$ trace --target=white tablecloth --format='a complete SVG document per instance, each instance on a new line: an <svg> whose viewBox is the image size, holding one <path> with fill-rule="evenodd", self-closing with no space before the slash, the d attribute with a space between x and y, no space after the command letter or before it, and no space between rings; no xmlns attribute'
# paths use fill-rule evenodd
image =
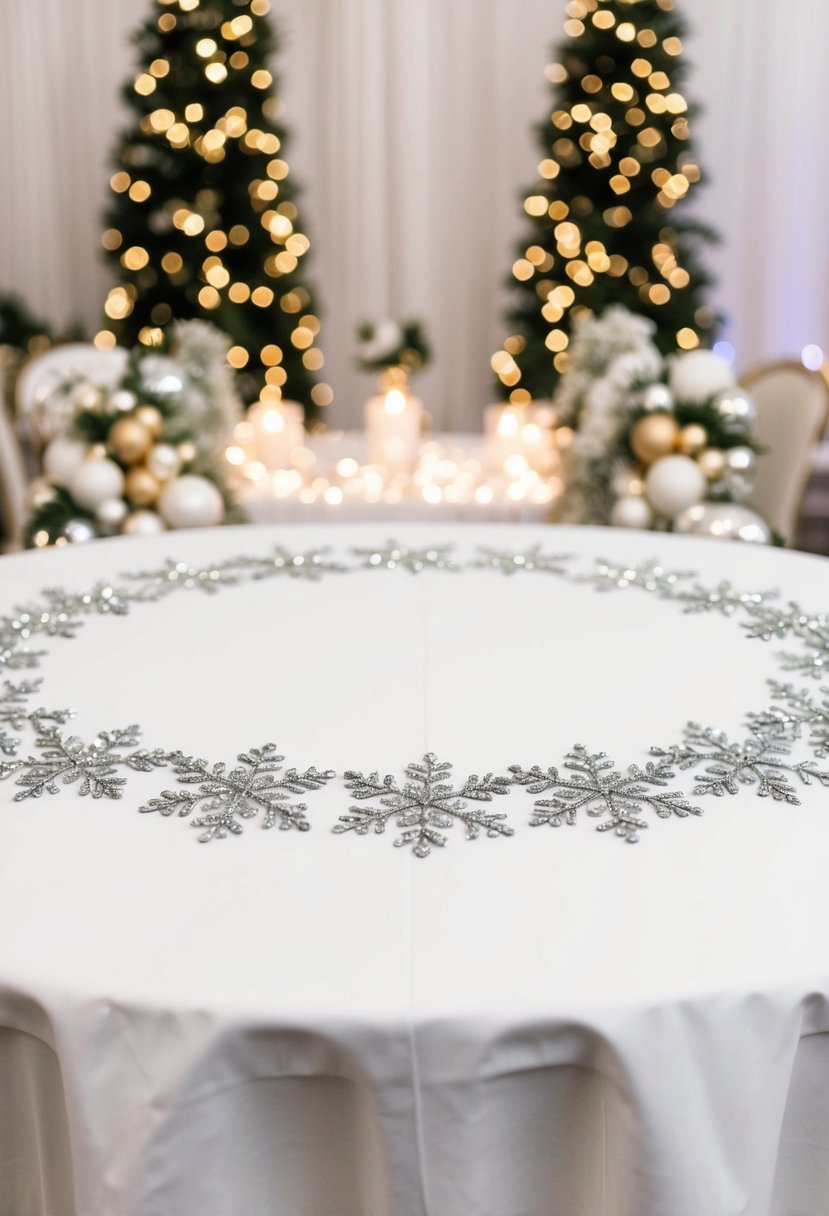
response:
<svg viewBox="0 0 829 1216"><path fill-rule="evenodd" d="M687 719L743 737L745 713L769 705L767 679L791 679L817 697L820 682L782 674L777 655L793 642L748 640L737 616L683 613L679 605L637 588L608 592L549 573L425 570L415 576L400 567L327 575L315 582L281 576L205 592L186 588L120 616L89 616L74 640L45 639L41 672L9 671L11 681L43 675L38 704L78 710L67 730L84 737L139 722L144 744L221 762L273 740L290 766L337 770L325 789L305 795L311 831L263 831L253 818L239 835L201 845L188 819L136 813L139 805L178 783L170 769L129 772L122 799L80 797L78 784L17 802L19 771L0 785L0 1211L5 1216L678 1216L812 1216L829 1208L829 883L829 790L796 782L800 806L759 797L748 784L735 796L691 797L697 769L670 782L706 811L702 817L657 819L633 846L583 816L574 827L529 826L534 796L520 787L482 808L507 814L514 836L468 840L460 823L426 859L392 845L400 829L362 836L330 830L355 801L342 782L346 769L395 775L430 750L454 765L453 781L515 765L558 766L576 742L609 754L620 768L647 762L649 746L679 743ZM444 528L397 528L397 540L411 546L452 544L461 563L482 546L575 553L572 568L587 572L599 556L631 564L658 555L665 566L756 593L775 587L812 610L829 607L829 564L821 559L715 542L588 529ZM291 528L185 533L0 559L0 612L52 585L82 591L127 569L153 570L170 554L200 567L233 556L331 544L333 559L386 541L383 528ZM792 763L811 756L805 737L795 745Z"/></svg>

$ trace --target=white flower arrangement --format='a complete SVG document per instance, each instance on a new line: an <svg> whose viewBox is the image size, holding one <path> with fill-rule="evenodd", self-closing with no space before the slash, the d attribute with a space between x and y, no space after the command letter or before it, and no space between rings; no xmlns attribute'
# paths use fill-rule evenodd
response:
<svg viewBox="0 0 829 1216"><path fill-rule="evenodd" d="M616 454L629 424L635 387L655 381L662 374L662 356L651 340L655 325L647 319L636 316L621 306L611 306L601 317L581 316L575 322L567 372L560 382L553 401L559 424L570 426L575 434L565 456L566 489L562 506L562 521L574 523L602 523L607 521L614 473L618 471L619 460Z"/></svg>

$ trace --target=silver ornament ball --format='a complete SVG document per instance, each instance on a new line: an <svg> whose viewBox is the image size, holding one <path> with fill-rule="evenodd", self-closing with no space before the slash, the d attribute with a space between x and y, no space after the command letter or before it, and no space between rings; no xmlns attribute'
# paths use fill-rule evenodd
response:
<svg viewBox="0 0 829 1216"><path fill-rule="evenodd" d="M721 420L724 428L728 433L737 435L748 433L756 423L757 414L755 405L749 395L739 388L735 387L718 393L713 400L713 406Z"/></svg>
<svg viewBox="0 0 829 1216"><path fill-rule="evenodd" d="M749 447L741 445L726 450L725 454L727 470L746 476L751 476L755 473L757 465L757 458L755 452Z"/></svg>
<svg viewBox="0 0 829 1216"><path fill-rule="evenodd" d="M670 412L673 407L674 399L673 394L668 385L661 383L653 383L645 388L641 394L640 403L642 409L649 412L661 411Z"/></svg>
<svg viewBox="0 0 829 1216"><path fill-rule="evenodd" d="M63 530L63 534L68 541L73 544L85 543L94 539L97 534L91 522L83 519L74 519L67 522Z"/></svg>
<svg viewBox="0 0 829 1216"><path fill-rule="evenodd" d="M181 392L184 386L184 377L182 369L176 361L168 356L162 355L148 355L142 362L140 368L141 382L148 391L159 396L165 396Z"/></svg>
<svg viewBox="0 0 829 1216"><path fill-rule="evenodd" d="M674 520L674 531L678 533L758 544L769 544L771 540L770 528L756 512L742 505L731 503L700 503L689 508Z"/></svg>

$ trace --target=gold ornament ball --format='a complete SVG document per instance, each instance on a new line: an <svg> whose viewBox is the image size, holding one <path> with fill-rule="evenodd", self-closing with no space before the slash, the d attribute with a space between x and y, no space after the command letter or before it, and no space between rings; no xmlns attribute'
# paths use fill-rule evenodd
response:
<svg viewBox="0 0 829 1216"><path fill-rule="evenodd" d="M138 507L145 507L153 504L157 500L162 486L147 468L141 467L135 467L127 475L125 485L125 494L130 503Z"/></svg>
<svg viewBox="0 0 829 1216"><path fill-rule="evenodd" d="M196 445L189 441L185 441L177 445L177 450L183 464L188 464L194 460L196 456Z"/></svg>
<svg viewBox="0 0 829 1216"><path fill-rule="evenodd" d="M674 418L666 413L655 413L640 419L635 425L631 434L631 446L635 454L645 465L649 465L664 456L674 451L679 433L679 428Z"/></svg>
<svg viewBox="0 0 829 1216"><path fill-rule="evenodd" d="M699 424L688 424L680 429L678 444L678 450L684 455L695 456L704 449L708 441L706 428Z"/></svg>
<svg viewBox="0 0 829 1216"><path fill-rule="evenodd" d="M149 430L134 417L127 417L117 420L109 431L108 446L119 461L128 466L138 464L145 456L152 445L152 436Z"/></svg>
<svg viewBox="0 0 829 1216"><path fill-rule="evenodd" d="M133 416L135 420L148 430L153 439L157 439L161 434L164 428L164 418L160 411L155 406L145 405L141 405L135 411Z"/></svg>
<svg viewBox="0 0 829 1216"><path fill-rule="evenodd" d="M714 448L706 448L698 454L697 462L708 480L715 481L723 477L726 471L726 459L725 454L722 450Z"/></svg>

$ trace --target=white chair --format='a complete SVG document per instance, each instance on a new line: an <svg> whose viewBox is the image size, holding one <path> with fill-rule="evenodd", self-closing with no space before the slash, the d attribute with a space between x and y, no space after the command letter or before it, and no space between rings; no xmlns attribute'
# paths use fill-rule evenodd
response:
<svg viewBox="0 0 829 1216"><path fill-rule="evenodd" d="M750 503L789 544L794 540L803 499L812 471L816 447L829 419L829 381L823 372L810 371L796 361L780 361L756 368L741 377L740 383L750 394L757 408L757 421L752 437L769 452L759 457L756 477Z"/></svg>
<svg viewBox="0 0 829 1216"><path fill-rule="evenodd" d="M72 404L69 396L59 392L62 386L84 379L100 387L112 388L123 375L128 359L128 352L122 348L100 349L85 343L70 343L57 346L28 362L18 376L16 392L18 423L23 438L38 449L52 438L65 432L72 415Z"/></svg>
<svg viewBox="0 0 829 1216"><path fill-rule="evenodd" d="M0 551L20 547L23 535L23 526L26 521L26 494L27 476L22 453L13 424L5 406L5 382L11 371L12 361L4 358L4 353L0 352Z"/></svg>

